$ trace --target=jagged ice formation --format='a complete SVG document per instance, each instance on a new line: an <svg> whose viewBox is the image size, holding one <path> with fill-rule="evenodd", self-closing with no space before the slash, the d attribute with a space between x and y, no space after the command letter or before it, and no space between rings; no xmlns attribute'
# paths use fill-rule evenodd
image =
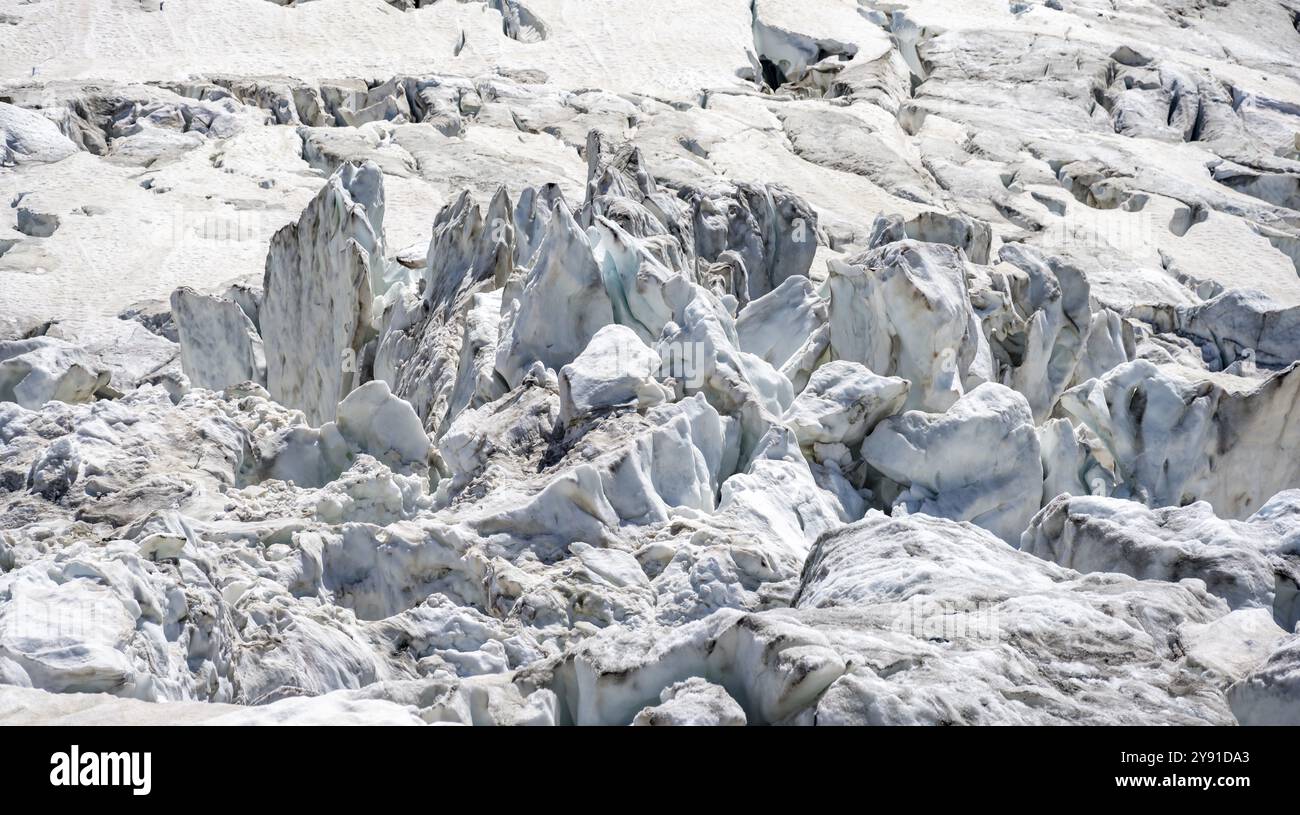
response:
<svg viewBox="0 0 1300 815"><path fill-rule="evenodd" d="M579 3L574 0L241 0L83 4L54 30L44 3L0 0L0 293L0 722L739 725L746 724L1263 724L1300 722L1300 46L1291 0L1005 3L992 0L747 0Z"/></svg>

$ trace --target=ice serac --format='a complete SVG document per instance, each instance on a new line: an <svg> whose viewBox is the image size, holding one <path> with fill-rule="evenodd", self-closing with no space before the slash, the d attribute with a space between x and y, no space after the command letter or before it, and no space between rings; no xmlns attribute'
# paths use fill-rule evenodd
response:
<svg viewBox="0 0 1300 815"><path fill-rule="evenodd" d="M470 289L492 290L504 286L513 268L514 231L509 194L503 186L493 194L486 210L482 209L469 191L465 191L438 213L433 226L433 235L428 254L429 265L424 278L423 300L434 310L446 311L460 305L463 295Z"/></svg>
<svg viewBox="0 0 1300 815"><path fill-rule="evenodd" d="M667 264L651 252L648 243L604 216L595 216L588 232L591 248L612 305L615 322L633 329L647 343L659 339L665 327L679 315L681 310L694 296L692 285L679 266Z"/></svg>
<svg viewBox="0 0 1300 815"><path fill-rule="evenodd" d="M1025 275L1011 290L1012 300L1024 320L1023 329L999 347L1002 357L1008 361L1003 379L1004 383L1025 394L1033 410L1036 422L1042 422L1052 415L1060 395L1072 381L1091 329L1090 290L1086 277L1076 268L1022 247L1006 246L1001 251L1001 261L1017 266Z"/></svg>
<svg viewBox="0 0 1300 815"><path fill-rule="evenodd" d="M747 291L736 293L741 303L763 296L792 276L808 276L818 244L818 217L815 210L799 196L777 185L759 185L718 180L682 191L691 206L695 256L711 263L730 250L740 257L747 273Z"/></svg>
<svg viewBox="0 0 1300 815"><path fill-rule="evenodd" d="M748 303L738 314L736 328L742 350L757 355L778 369L790 362L813 335L822 330L828 320L827 303L817 292L812 282L804 276L791 276L782 281L773 291Z"/></svg>
<svg viewBox="0 0 1300 815"><path fill-rule="evenodd" d="M506 389L494 370L500 336L515 304L504 300L514 267L514 230L509 195L503 186L496 191L485 213L467 190L437 213L419 292L403 287L384 313L374 361L374 376L388 382L395 394L411 403L428 429L438 435L445 431L460 410L489 402ZM498 315L489 313L495 304Z"/></svg>
<svg viewBox="0 0 1300 815"><path fill-rule="evenodd" d="M964 263L957 251L948 246L907 240L896 242L860 254L847 261L830 261L829 292L830 350L833 358L860 363L881 376L899 376L912 382L907 407L943 411L963 394L963 379L978 352L982 337L966 285Z"/></svg>
<svg viewBox="0 0 1300 815"><path fill-rule="evenodd" d="M514 212L515 246L516 251L514 260L516 267L532 268L535 254L547 234L549 225L557 204L567 207L561 189L555 184L551 183L538 187L528 187L521 193Z"/></svg>
<svg viewBox="0 0 1300 815"><path fill-rule="evenodd" d="M1036 427L1044 473L1042 499L1044 505L1059 495L1104 495L1115 491L1116 476L1099 458L1105 456L1096 437L1085 428L1073 425L1068 419L1051 419Z"/></svg>
<svg viewBox="0 0 1300 815"><path fill-rule="evenodd" d="M545 236L538 249L518 300L502 306L508 309L502 323L496 368L508 383L516 386L535 361L557 371L578 357L602 328L615 322L614 309L601 268L597 265L588 236L578 225L561 200L555 205ZM569 315L557 320L559 314Z"/></svg>
<svg viewBox="0 0 1300 815"><path fill-rule="evenodd" d="M355 446L396 469L424 468L431 449L431 443L410 405L392 395L386 383L373 380L353 391L339 405L335 422L341 435Z"/></svg>
<svg viewBox="0 0 1300 815"><path fill-rule="evenodd" d="M1267 610L1285 630L1291 630L1297 621L1294 606L1300 559L1286 554L1283 540L1266 519L1241 521L1219 520L1208 503L1198 502L1186 506L1150 509L1134 501L1106 497L1061 495L1046 506L1027 529L1020 543L1021 550L1083 572L1116 572L1140 578L1175 582L1192 577L1203 580L1210 592L1222 598L1232 608L1259 608Z"/></svg>
<svg viewBox="0 0 1300 815"><path fill-rule="evenodd" d="M425 476L429 468L432 444L410 404L392 395L386 383L381 380L373 380L353 391L338 405L336 419L317 428L294 423L277 427L257 445L257 479L277 479L308 488L323 488L349 494L349 502L358 490L369 493L367 499L385 491L383 482L387 480L401 492L404 488L400 476ZM375 460L376 467L361 466L366 457ZM401 505L409 503L404 496L398 496ZM333 502L333 494L323 498Z"/></svg>
<svg viewBox="0 0 1300 815"><path fill-rule="evenodd" d="M232 300L202 294L188 287L183 287L172 293L170 300L172 315L177 327L183 369L195 387L219 390L248 381L266 386L266 362L261 336L241 306Z"/></svg>
<svg viewBox="0 0 1300 815"><path fill-rule="evenodd" d="M112 374L93 356L77 345L56 337L39 336L28 339L19 339L0 342L0 402L15 402L30 409L37 409L50 400L73 403L90 401L100 389L109 384Z"/></svg>
<svg viewBox="0 0 1300 815"><path fill-rule="evenodd" d="M930 243L944 244L962 251L968 260L977 264L987 264L990 260L992 232L988 224L968 216L931 210L925 210L909 220L895 214L878 216L872 225L868 243L872 248L907 239Z"/></svg>
<svg viewBox="0 0 1300 815"><path fill-rule="evenodd" d="M1179 333L1192 339L1200 348L1208 366L1213 370L1222 370L1241 360L1272 369L1285 368L1300 359L1300 307L1284 307L1262 292L1250 290L1229 290L1203 303L1182 309L1177 313L1177 328Z"/></svg>
<svg viewBox="0 0 1300 815"><path fill-rule="evenodd" d="M863 460L888 480L880 486L894 507L958 521L969 521L988 530L1009 543L1015 544L1041 505L1043 474L1040 449L1028 404L1022 395L998 384L987 383L969 392L944 413L907 412L884 420L867 437L862 447Z"/></svg>
<svg viewBox="0 0 1300 815"><path fill-rule="evenodd" d="M77 146L61 132L57 124L39 113L0 101L0 166L11 167L21 163L56 162L77 152Z"/></svg>
<svg viewBox="0 0 1300 815"><path fill-rule="evenodd" d="M378 167L369 163L359 166L347 164L336 171L298 219L275 234L267 257L260 320L267 365L267 388L272 397L288 406L303 410L311 422L318 424L333 419L338 402L361 382L365 346L374 334L372 319L372 268L381 262L382 208L374 207L381 199L382 177Z"/></svg>
<svg viewBox="0 0 1300 815"><path fill-rule="evenodd" d="M504 290L473 294L463 317L464 325L456 379L448 409L448 416L455 416L467 408L477 407L489 403L502 394L504 386L495 366L500 333L502 302Z"/></svg>
<svg viewBox="0 0 1300 815"><path fill-rule="evenodd" d="M742 431L742 466L794 400L793 385L787 377L757 356L739 350L734 322L722 303L696 285L685 292L693 297L680 309L679 322L666 322L656 348L666 367L662 372L671 376L683 395L702 394L723 413L740 419Z"/></svg>
<svg viewBox="0 0 1300 815"><path fill-rule="evenodd" d="M687 205L677 196L659 186L640 149L631 143L615 143L598 129L588 133L583 152L587 160L586 196L580 215L582 226L591 227L599 217L617 225L629 234L643 241L642 246L664 264L675 268L688 267L692 255L691 230Z"/></svg>
<svg viewBox="0 0 1300 815"><path fill-rule="evenodd" d="M1063 393L1060 406L1068 415L1097 434L1111 459L1125 495L1155 507L1184 505L1200 499L1209 503L1221 518L1245 519L1276 493L1300 483L1300 461L1293 453L1300 441L1300 429L1293 409L1300 383L1295 366L1260 378L1208 372L1177 364L1157 364L1141 359L1118 366L1102 376Z"/></svg>
<svg viewBox="0 0 1300 815"><path fill-rule="evenodd" d="M991 4L782 0L260 2L240 6L301 33L247 23L219 3L99 4L91 21L108 61L48 45L60 4L11 1L0 15L1 70L0 138L0 722L372 723L497 725L982 724L1251 724L1295 721L1300 610L1300 479L1295 422L1300 354L1300 109L1293 0L1208 2ZM167 77L168 30L179 21L211 35L188 39L186 78ZM131 47L137 31L152 32L162 48Z"/></svg>

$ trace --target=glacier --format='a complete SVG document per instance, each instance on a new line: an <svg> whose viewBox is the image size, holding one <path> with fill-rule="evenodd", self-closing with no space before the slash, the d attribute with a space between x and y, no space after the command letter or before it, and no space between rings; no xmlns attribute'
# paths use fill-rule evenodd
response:
<svg viewBox="0 0 1300 815"><path fill-rule="evenodd" d="M1289 2L876 0L609 0L201 0L72 4L0 0L0 296L0 724L735 725L1300 724L1300 9Z"/></svg>

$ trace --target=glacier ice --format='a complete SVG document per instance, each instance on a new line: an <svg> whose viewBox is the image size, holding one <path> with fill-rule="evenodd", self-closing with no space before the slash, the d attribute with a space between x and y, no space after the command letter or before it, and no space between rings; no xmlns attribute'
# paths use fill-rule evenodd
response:
<svg viewBox="0 0 1300 815"><path fill-rule="evenodd" d="M376 165L341 167L298 221L275 234L267 257L263 299L259 317L266 357L268 392L283 404L303 410L313 422L332 419L337 402L359 383L362 350L374 332L372 321L372 266L383 261L373 256L379 249L382 209L374 209L373 189L382 182Z"/></svg>
<svg viewBox="0 0 1300 815"><path fill-rule="evenodd" d="M225 298L202 294L186 287L173 292L170 303L180 345L182 365L193 386L217 390L247 382L253 382L265 387L267 379L264 345L260 334L239 303Z"/></svg>
<svg viewBox="0 0 1300 815"><path fill-rule="evenodd" d="M1300 111L1292 14L1273 2L1131 4L1099 16L1089 3L1010 4L976 10L940 0L899 4L775 1L389 3L192 3L164 15L123 3L52 27L39 3L0 23L0 225L0 723L607 725L922 724L1268 724L1300 722L1300 433L1295 420L1300 359Z"/></svg>
<svg viewBox="0 0 1300 815"><path fill-rule="evenodd" d="M1269 611L1284 630L1293 630L1300 619L1294 606L1300 563L1288 550L1271 522L1251 518L1243 522L1218 519L1209 504L1199 502L1181 507L1148 508L1134 501L1106 497L1061 495L1050 502L1025 530L1020 549L1082 572L1117 572L1141 578L1174 581L1196 577L1233 608L1261 608Z"/></svg>
<svg viewBox="0 0 1300 815"><path fill-rule="evenodd" d="M1042 494L1043 468L1039 442L1025 396L1001 385L986 383L966 394L944 413L907 412L885 419L865 438L861 453L867 465L882 475L881 493L894 493L891 505L907 510L959 521L969 521L990 531L1009 543L1014 543L1038 510Z"/></svg>

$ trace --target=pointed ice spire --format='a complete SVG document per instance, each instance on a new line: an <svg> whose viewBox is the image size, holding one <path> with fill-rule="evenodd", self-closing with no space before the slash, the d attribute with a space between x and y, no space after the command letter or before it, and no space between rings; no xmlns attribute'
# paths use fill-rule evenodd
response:
<svg viewBox="0 0 1300 815"><path fill-rule="evenodd" d="M315 425L333 419L339 401L360 383L362 348L373 333L371 315L373 298L371 275L373 253L382 251L382 235L370 218L367 202L377 216L382 210L382 177L377 166L369 162L361 166L345 165L335 172L296 222L283 227L272 239L264 276L265 299L259 316L265 346L268 391L278 402L302 410Z"/></svg>
<svg viewBox="0 0 1300 815"><path fill-rule="evenodd" d="M496 367L512 388L519 383L532 363L539 361L557 371L577 357L600 328L614 322L614 308L587 237L564 204L559 201L552 212L550 223L514 312L504 317Z"/></svg>

